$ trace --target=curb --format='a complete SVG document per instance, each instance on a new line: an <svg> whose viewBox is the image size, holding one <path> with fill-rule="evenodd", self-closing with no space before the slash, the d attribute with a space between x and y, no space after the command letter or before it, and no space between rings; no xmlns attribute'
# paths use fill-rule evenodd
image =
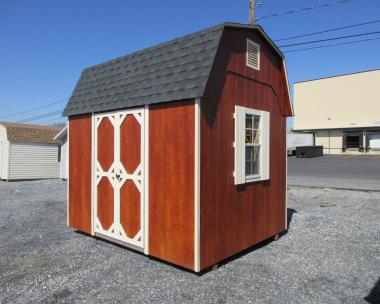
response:
<svg viewBox="0 0 380 304"><path fill-rule="evenodd" d="M288 184L287 187L307 188L316 189L325 189L340 190L353 191L372 192L380 192L380 190L370 189L351 188L338 187L320 186L301 185L293 184Z"/></svg>

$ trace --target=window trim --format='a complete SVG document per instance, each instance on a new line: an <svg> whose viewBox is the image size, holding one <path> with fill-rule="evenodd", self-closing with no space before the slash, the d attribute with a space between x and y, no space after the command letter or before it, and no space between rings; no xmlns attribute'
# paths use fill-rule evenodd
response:
<svg viewBox="0 0 380 304"><path fill-rule="evenodd" d="M257 174L252 174L248 175L245 173L245 183L254 182L262 179L262 167L263 156L262 158L263 150L262 143L263 139L262 124L263 116L261 111L249 108L245 108L245 115L244 119L246 120L247 113L248 114L260 117L259 128L256 130L260 131L259 144L248 144L248 146L258 146L260 150L259 151L259 173ZM244 143L244 165L245 167L246 159L246 155L245 150L246 152L247 143ZM247 129L246 124L244 129L245 133ZM254 128L251 129L254 130Z"/></svg>
<svg viewBox="0 0 380 304"><path fill-rule="evenodd" d="M248 183L270 180L270 161L271 157L270 152L270 112L241 106L235 105L234 120L235 129L234 132L235 136L234 137L234 171L233 176L235 185L247 184ZM260 160L259 175L246 175L246 134L246 114L252 114L261 116L261 122L260 155L261 159Z"/></svg>
<svg viewBox="0 0 380 304"><path fill-rule="evenodd" d="M260 53L261 55L261 49L259 44L252 41L253 40L247 39L246 46L246 65L249 67L258 71L260 71L260 64L261 58ZM258 63L257 67L250 64L249 63L248 56L249 44L251 44L258 48Z"/></svg>

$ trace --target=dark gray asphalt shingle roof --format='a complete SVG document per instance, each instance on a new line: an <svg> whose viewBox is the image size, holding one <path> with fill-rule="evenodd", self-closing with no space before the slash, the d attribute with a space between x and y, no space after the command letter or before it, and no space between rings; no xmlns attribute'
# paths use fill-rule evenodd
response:
<svg viewBox="0 0 380 304"><path fill-rule="evenodd" d="M258 29L262 31L261 27L238 24L226 23L184 36L162 44L88 68L84 70L64 111L65 116L112 110L168 101L179 100L201 97L203 95L223 31L226 26Z"/></svg>

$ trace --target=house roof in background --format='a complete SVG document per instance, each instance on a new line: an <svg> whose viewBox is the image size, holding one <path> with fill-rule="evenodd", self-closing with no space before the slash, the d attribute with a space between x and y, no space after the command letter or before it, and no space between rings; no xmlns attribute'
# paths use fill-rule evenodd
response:
<svg viewBox="0 0 380 304"><path fill-rule="evenodd" d="M0 122L0 125L4 126L6 130L7 135L7 139L11 142L23 142L38 143L57 144L61 141L53 139L62 128L36 125L22 124L10 122Z"/></svg>
<svg viewBox="0 0 380 304"><path fill-rule="evenodd" d="M197 98L203 96L223 31L227 28L250 29L259 31L262 35L280 56L284 56L260 26L234 23L224 23L219 25L154 46L83 70L82 74L64 111L65 116L105 111L170 101Z"/></svg>

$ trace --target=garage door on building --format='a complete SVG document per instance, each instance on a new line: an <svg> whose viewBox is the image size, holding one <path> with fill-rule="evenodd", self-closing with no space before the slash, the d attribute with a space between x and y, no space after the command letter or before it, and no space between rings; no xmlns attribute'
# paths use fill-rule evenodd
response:
<svg viewBox="0 0 380 304"><path fill-rule="evenodd" d="M376 133L378 134L369 134L369 148L372 150L380 150L380 133Z"/></svg>

